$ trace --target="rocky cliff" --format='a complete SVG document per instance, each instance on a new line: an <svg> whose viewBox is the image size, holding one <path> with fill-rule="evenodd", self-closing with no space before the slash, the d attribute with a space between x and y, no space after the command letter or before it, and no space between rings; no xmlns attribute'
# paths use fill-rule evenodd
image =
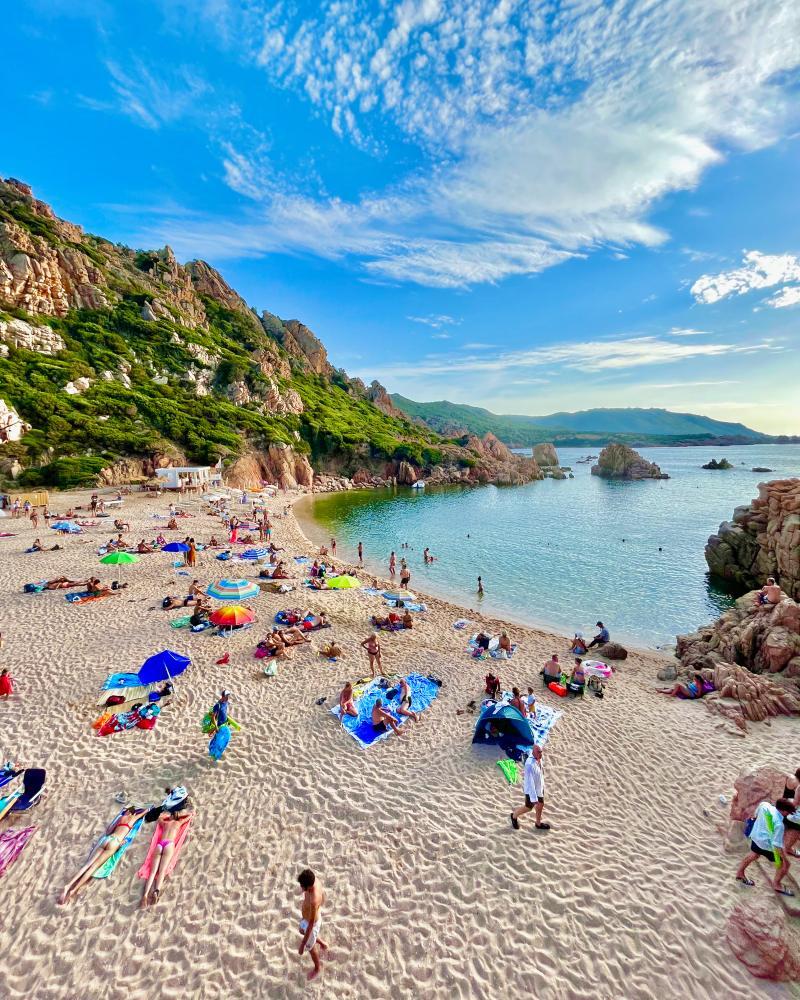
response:
<svg viewBox="0 0 800 1000"><path fill-rule="evenodd" d="M593 466L590 474L609 479L637 480L648 479L669 479L668 475L662 472L657 464L647 461L637 452L625 444L612 444L607 446L601 451L597 464Z"/></svg>
<svg viewBox="0 0 800 1000"><path fill-rule="evenodd" d="M759 484L759 496L750 505L740 507L735 510L732 522L723 522L716 533L709 538L705 551L705 557L711 573L728 581L739 587L760 587L767 576L774 576L785 592L796 600L800 600L800 479L788 479Z"/></svg>
<svg viewBox="0 0 800 1000"><path fill-rule="evenodd" d="M80 227L59 218L20 181L0 181L0 397L25 434L1 443L0 473L11 469L24 485L74 486L99 479L115 483L143 477L165 463L210 465L222 460L229 481L251 487L263 481L310 486L314 469L337 477L360 475L365 482L431 476L439 481L518 483L541 477L537 463L513 455L494 436L454 443L407 419L376 381L369 386L332 367L322 342L299 319L284 320L267 311L259 316L213 267L198 259L181 265L170 248L137 251L83 232Z"/></svg>

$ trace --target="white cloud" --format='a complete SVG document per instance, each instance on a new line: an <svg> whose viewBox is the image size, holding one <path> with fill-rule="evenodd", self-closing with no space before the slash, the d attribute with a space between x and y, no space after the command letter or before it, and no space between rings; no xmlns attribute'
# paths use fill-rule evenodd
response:
<svg viewBox="0 0 800 1000"><path fill-rule="evenodd" d="M461 320L445 314L432 314L425 316L407 316L406 318L413 322L429 326L436 329L446 326L452 326L461 324Z"/></svg>
<svg viewBox="0 0 800 1000"><path fill-rule="evenodd" d="M452 335L448 333L436 333L432 335L432 339L443 340L451 339Z"/></svg>
<svg viewBox="0 0 800 1000"><path fill-rule="evenodd" d="M669 332L670 336L681 337L708 336L708 332L688 328L672 327Z"/></svg>
<svg viewBox="0 0 800 1000"><path fill-rule="evenodd" d="M277 249L358 260L370 280L411 282L450 289L534 273L607 244L617 256L633 245L658 246L668 235L648 219L652 207L668 193L696 187L705 171L734 149L754 150L774 142L791 127L791 73L800 63L800 5L793 0L635 0L610 6L587 0L549 7L512 1L465 0L458 5L436 0L385 0L366 17L360 0L325 0L319 6L270 4L253 0L240 8L221 0L206 0L207 12L222 45L259 64L273 83L296 92L327 116L335 131L361 145L380 148L400 139L421 146L424 170L388 179L384 189L347 200L294 195L286 188L265 188L263 216L243 220L236 235L226 222L209 218L203 232L207 247L252 255ZM256 189L234 171L231 179L252 198ZM144 121L152 107L140 100Z"/></svg>
<svg viewBox="0 0 800 1000"><path fill-rule="evenodd" d="M783 308L795 305L800 304L800 285L783 287L778 293L766 300L766 304L776 308Z"/></svg>
<svg viewBox="0 0 800 1000"><path fill-rule="evenodd" d="M223 146L224 154L223 160L224 180L228 187L250 199L260 202L273 188L273 183L263 159L264 153L259 157L247 156L241 153L230 143L225 142Z"/></svg>
<svg viewBox="0 0 800 1000"><path fill-rule="evenodd" d="M741 384L738 380L716 380L712 381L687 381L667 383L657 383L643 384L637 388L644 389L657 389L661 390L668 389L684 389L688 387L702 387L726 385Z"/></svg>
<svg viewBox="0 0 800 1000"><path fill-rule="evenodd" d="M702 275L691 287L691 293L700 304L712 304L729 297L743 295L755 290L783 286L775 295L765 300L765 304L778 308L794 305L800 302L800 258L792 254L769 255L754 251L746 251L743 256L743 266L711 275Z"/></svg>
<svg viewBox="0 0 800 1000"><path fill-rule="evenodd" d="M175 122L189 114L194 114L201 102L214 88L190 68L183 66L174 68L170 73L157 77L141 60L136 60L131 72L126 72L116 61L110 60L105 64L110 76L110 84L116 98L115 105L118 110L135 120L139 124L154 130ZM100 110L108 110L108 103L89 98L83 98L84 103L89 107Z"/></svg>
<svg viewBox="0 0 800 1000"><path fill-rule="evenodd" d="M465 350L487 350L492 349L495 345L489 343L475 342L470 342L463 345Z"/></svg>
<svg viewBox="0 0 800 1000"><path fill-rule="evenodd" d="M556 364L563 368L595 373L629 369L675 362L694 358L719 356L743 350L734 345L719 343L676 343L662 337L645 336L620 339L561 344L529 350L505 352L493 358L482 355L431 355L417 363L400 362L383 367L376 375L382 379L411 379L424 376L461 374L478 372L486 374L510 371L519 374L518 370ZM757 350L770 350L770 345L760 343L747 348Z"/></svg>

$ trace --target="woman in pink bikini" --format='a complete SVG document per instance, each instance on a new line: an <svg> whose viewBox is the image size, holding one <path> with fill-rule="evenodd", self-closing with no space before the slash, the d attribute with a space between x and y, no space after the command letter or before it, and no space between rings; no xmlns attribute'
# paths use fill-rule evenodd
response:
<svg viewBox="0 0 800 1000"><path fill-rule="evenodd" d="M181 837L181 832L193 817L191 812L182 809L176 813L164 812L159 816L158 823L153 839L155 843L155 853L151 861L140 904L142 909L157 902L165 879L173 867L172 863L176 850L176 845Z"/></svg>

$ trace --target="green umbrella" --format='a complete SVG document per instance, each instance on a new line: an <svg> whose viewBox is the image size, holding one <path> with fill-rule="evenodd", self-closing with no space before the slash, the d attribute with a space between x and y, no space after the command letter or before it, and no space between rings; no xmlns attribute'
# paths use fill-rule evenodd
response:
<svg viewBox="0 0 800 1000"><path fill-rule="evenodd" d="M125 551L114 551L107 554L100 559L101 564L114 565L125 565L135 563L139 561L139 556Z"/></svg>
<svg viewBox="0 0 800 1000"><path fill-rule="evenodd" d="M113 565L128 564L139 562L139 556L125 551L114 551L104 556L100 559L100 563Z"/></svg>

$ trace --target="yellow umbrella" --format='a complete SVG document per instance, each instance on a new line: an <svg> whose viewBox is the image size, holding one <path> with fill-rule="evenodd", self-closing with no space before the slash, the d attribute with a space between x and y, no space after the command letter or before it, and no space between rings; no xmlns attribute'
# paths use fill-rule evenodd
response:
<svg viewBox="0 0 800 1000"><path fill-rule="evenodd" d="M330 578L327 582L328 589L353 589L361 587L360 581L355 577L346 574Z"/></svg>

